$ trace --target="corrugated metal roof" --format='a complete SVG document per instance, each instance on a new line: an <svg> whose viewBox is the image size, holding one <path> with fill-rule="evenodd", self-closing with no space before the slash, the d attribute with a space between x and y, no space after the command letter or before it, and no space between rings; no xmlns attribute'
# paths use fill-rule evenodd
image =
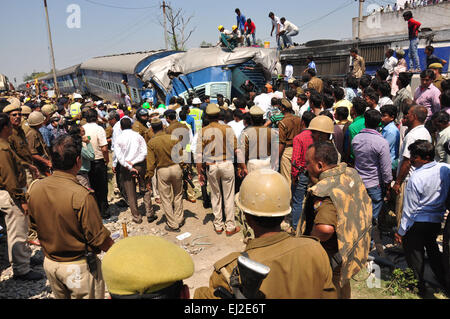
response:
<svg viewBox="0 0 450 319"><path fill-rule="evenodd" d="M136 66L143 60L148 57L154 54L165 51L163 50L156 51L146 51L142 52L128 53L106 56L93 58L82 63L81 65L81 69L99 70L102 71L114 72L130 74L134 74Z"/></svg>

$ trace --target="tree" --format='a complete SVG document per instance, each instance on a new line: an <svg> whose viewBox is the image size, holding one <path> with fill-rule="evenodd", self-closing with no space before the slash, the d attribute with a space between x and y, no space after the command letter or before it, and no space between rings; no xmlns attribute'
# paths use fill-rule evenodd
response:
<svg viewBox="0 0 450 319"><path fill-rule="evenodd" d="M213 45L212 43L204 41L202 41L200 45L200 47L212 47Z"/></svg>
<svg viewBox="0 0 450 319"><path fill-rule="evenodd" d="M175 8L168 4L166 8L165 16L167 20L167 25L168 41L171 49L177 51L186 49L185 45L194 31L195 31L195 27L187 33L188 25L194 16L193 15L186 17L184 10ZM163 22L159 21L159 23L163 26Z"/></svg>
<svg viewBox="0 0 450 319"><path fill-rule="evenodd" d="M44 72L40 71L42 72L34 72L30 74L31 75L25 74L23 77L23 81L25 82L30 81L43 76L47 75L49 73Z"/></svg>

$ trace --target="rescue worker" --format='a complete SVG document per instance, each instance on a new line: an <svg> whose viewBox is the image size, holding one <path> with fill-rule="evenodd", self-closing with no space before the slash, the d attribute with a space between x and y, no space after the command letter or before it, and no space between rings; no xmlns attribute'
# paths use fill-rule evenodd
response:
<svg viewBox="0 0 450 319"><path fill-rule="evenodd" d="M248 243L243 253L235 252L225 257L214 264L214 270L209 281L209 287L201 287L195 290L194 299L218 299L217 293L213 294L218 287L226 289L229 293L233 293L233 285L238 257L242 255L269 267L270 271L262 283L257 294L258 298L277 299L293 299L306 298L310 299L327 298L336 298L336 291L332 282L332 272L327 255L316 238L303 236L296 238L282 231L280 226L283 218L291 212L290 203L291 193L290 186L282 175L270 169L260 169L249 173L243 181L240 191L236 196L236 205L243 211L248 222L255 232L255 239ZM243 282L242 278L236 282Z"/></svg>
<svg viewBox="0 0 450 319"><path fill-rule="evenodd" d="M139 108L136 112L136 121L133 122L132 129L133 131L138 132L145 140L147 144L149 140L154 135L147 125L149 118L149 111L143 108Z"/></svg>
<svg viewBox="0 0 450 319"><path fill-rule="evenodd" d="M290 101L285 98L281 99L281 104L280 109L284 116L282 120L278 123L279 131L279 146L280 166L280 172L287 180L290 185L291 183L291 170L292 164L291 164L293 148L293 140L301 131L301 118L293 114L292 105Z"/></svg>
<svg viewBox="0 0 450 319"><path fill-rule="evenodd" d="M44 141L39 129L45 122L45 116L40 112L34 111L29 115L28 123L30 128L26 135L27 140L30 152L33 158L33 163L39 170L42 176L48 176L51 174L52 164L49 153L48 147Z"/></svg>
<svg viewBox="0 0 450 319"><path fill-rule="evenodd" d="M102 259L102 270L105 282L112 299L189 299L189 288L183 283L183 279L186 279L192 276L194 272L194 264L190 255L183 249L169 241L160 237L144 235L124 238L112 246Z"/></svg>
<svg viewBox="0 0 450 319"><path fill-rule="evenodd" d="M442 74L443 65L440 63L431 63L428 68L433 70L433 71L435 74L435 78L433 81L434 86L436 86L441 92L442 94L443 90L442 87L442 83L445 79Z"/></svg>
<svg viewBox="0 0 450 319"><path fill-rule="evenodd" d="M76 119L79 120L81 115L81 109L82 105L81 103L83 99L83 98L80 94L76 93L73 94L73 99L74 103L71 104L69 108L69 113L72 118L72 119Z"/></svg>
<svg viewBox="0 0 450 319"><path fill-rule="evenodd" d="M338 153L332 143L325 141L323 142L316 142L309 147L306 153L306 167L313 186L308 189L302 219L297 229L297 234L301 233L319 238L329 258L333 272L333 282L337 291L338 298L343 299L351 298L350 278L359 272L364 266L368 256L370 245L370 232L372 224L372 207L370 198L360 177L355 169L348 167L346 163L338 163Z"/></svg>
<svg viewBox="0 0 450 319"><path fill-rule="evenodd" d="M202 110L200 107L200 106L202 103L200 99L198 98L194 98L192 102L192 107L190 110L190 111L189 115L193 117L195 122L195 132L197 132L201 129L202 125L202 120L204 115Z"/></svg>
<svg viewBox="0 0 450 319"><path fill-rule="evenodd" d="M214 229L217 234L221 234L226 228L226 235L230 236L240 231L240 227L236 226L234 212L235 177L234 170L233 159L237 149L237 142L235 134L230 126L218 123L220 110L216 104L209 104L206 109L207 118L210 122L208 126L201 128L198 134L198 139L196 142L195 161L200 184L202 186L205 182L205 172L211 189L211 200L214 217ZM225 212L225 224L223 221L222 210L223 205ZM202 163L206 163L206 173L204 170ZM238 167L243 168L242 162ZM222 204L222 197L224 203Z"/></svg>
<svg viewBox="0 0 450 319"><path fill-rule="evenodd" d="M155 135L147 144L148 153L147 160L147 172L146 177L148 190L152 190L151 178L155 175L156 170L158 185L158 189L160 194L162 210L165 215L167 220L165 230L172 232L180 232L180 229L184 224L182 193L182 180L183 178L181 166L175 162L178 159L172 159L173 148L180 142L177 140L173 140L170 135L164 132L162 122L158 117L151 120L151 126Z"/></svg>
<svg viewBox="0 0 450 319"><path fill-rule="evenodd" d="M342 162L341 161L341 156L334 142L333 136L334 132L334 124L332 120L327 116L323 115L320 115L313 118L309 124L308 128L312 133L311 135L314 142L318 142L331 141L335 148L338 153L338 163Z"/></svg>
<svg viewBox="0 0 450 319"><path fill-rule="evenodd" d="M17 280L39 280L44 277L40 274L30 269L31 254L31 250L27 242L29 229L28 212L28 207L25 194L26 180L22 166L18 163L22 162L12 150L8 140L12 132L11 122L7 113L0 113L0 204L0 212L5 214L5 221L7 232L7 238L9 262L12 266L13 272L13 278Z"/></svg>
<svg viewBox="0 0 450 319"><path fill-rule="evenodd" d="M47 178L35 181L28 190L30 214L36 222L38 235L45 256L44 263L44 268L53 293L56 299L104 299L105 287L101 270L101 260L95 255L102 251L106 252L114 243L110 236L110 231L103 225L98 206L91 191L79 184L76 176L82 164L81 153L81 140L69 135L65 135L56 139L51 149L52 160L55 173Z"/></svg>

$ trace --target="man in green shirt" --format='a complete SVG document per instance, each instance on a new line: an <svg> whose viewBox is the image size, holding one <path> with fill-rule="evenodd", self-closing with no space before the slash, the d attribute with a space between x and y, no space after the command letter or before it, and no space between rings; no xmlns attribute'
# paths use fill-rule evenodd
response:
<svg viewBox="0 0 450 319"><path fill-rule="evenodd" d="M361 130L365 128L365 124L364 113L368 107L368 103L362 98L357 97L352 100L351 116L354 119L353 122L349 127L344 138L344 161L351 164L354 160L354 156L353 151L351 147L351 143L353 139Z"/></svg>

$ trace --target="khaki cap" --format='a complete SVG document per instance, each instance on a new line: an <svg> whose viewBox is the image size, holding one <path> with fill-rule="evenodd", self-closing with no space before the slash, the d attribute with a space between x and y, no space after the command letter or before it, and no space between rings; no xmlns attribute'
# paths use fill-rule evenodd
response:
<svg viewBox="0 0 450 319"><path fill-rule="evenodd" d="M323 115L319 115L312 119L309 125L308 129L322 132L330 134L334 134L334 124L332 120L327 116Z"/></svg>
<svg viewBox="0 0 450 319"><path fill-rule="evenodd" d="M151 124L152 125L156 125L154 126L161 124L162 122L160 118L158 117L153 117L150 122Z"/></svg>
<svg viewBox="0 0 450 319"><path fill-rule="evenodd" d="M262 116L264 115L264 111L259 107L257 106L253 106L251 107L249 112L251 116Z"/></svg>
<svg viewBox="0 0 450 319"><path fill-rule="evenodd" d="M240 192L235 197L235 201L238 207L244 212L254 216L273 217L285 216L291 213L290 201L291 199L291 189L286 179L279 173L270 169L258 169L248 174L244 179L241 185Z"/></svg>
<svg viewBox="0 0 450 319"><path fill-rule="evenodd" d="M27 115L31 113L32 111L32 110L29 106L25 105L24 104L21 108L21 113Z"/></svg>
<svg viewBox="0 0 450 319"><path fill-rule="evenodd" d="M5 107L4 107L2 112L7 113L14 111L21 110L20 103L19 105L15 104L10 104Z"/></svg>
<svg viewBox="0 0 450 319"><path fill-rule="evenodd" d="M53 114L55 111L55 106L51 104L47 104L45 105L41 108L41 112L45 115L47 116Z"/></svg>
<svg viewBox="0 0 450 319"><path fill-rule="evenodd" d="M440 63L432 63L434 64L430 64L429 67L431 69L442 69L443 67L444 66Z"/></svg>
<svg viewBox="0 0 450 319"><path fill-rule="evenodd" d="M281 104L285 107L290 109L292 108L292 104L288 99L284 98L282 99L281 100Z"/></svg>
<svg viewBox="0 0 450 319"><path fill-rule="evenodd" d="M105 282L109 292L115 295L135 295L155 293L174 284L176 282L191 277L194 272L194 264L192 258L184 249L165 239L155 236L144 235L140 236L127 237L114 244L105 255L102 260L102 271Z"/></svg>
<svg viewBox="0 0 450 319"><path fill-rule="evenodd" d="M206 114L209 115L216 115L220 113L220 108L216 105L218 104L211 103L210 105L209 103L206 109Z"/></svg>
<svg viewBox="0 0 450 319"><path fill-rule="evenodd" d="M29 116L28 121L29 126L37 126L45 122L45 117L42 113L37 111L33 111Z"/></svg>

